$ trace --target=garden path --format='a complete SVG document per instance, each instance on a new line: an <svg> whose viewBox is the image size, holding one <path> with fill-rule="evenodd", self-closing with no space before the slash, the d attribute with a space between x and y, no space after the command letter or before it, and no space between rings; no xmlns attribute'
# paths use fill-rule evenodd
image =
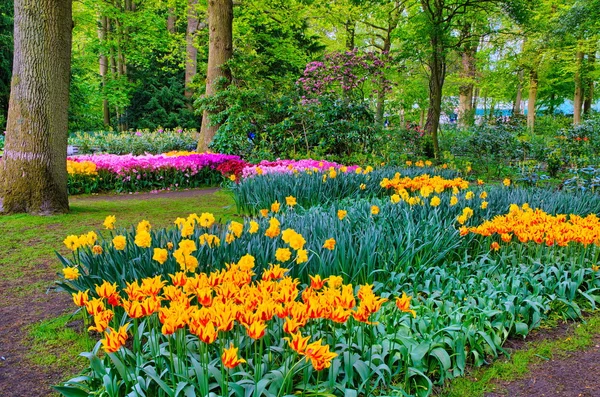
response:
<svg viewBox="0 0 600 397"><path fill-rule="evenodd" d="M530 372L525 378L505 383L499 385L497 392L486 394L486 397L600 397L600 383L597 378L600 371L600 339L597 335L591 348L585 351L572 352L534 365L530 368Z"/></svg>

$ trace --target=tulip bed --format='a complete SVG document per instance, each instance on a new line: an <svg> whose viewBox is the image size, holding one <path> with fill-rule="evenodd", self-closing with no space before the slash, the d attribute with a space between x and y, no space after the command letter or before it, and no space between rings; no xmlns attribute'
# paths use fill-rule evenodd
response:
<svg viewBox="0 0 600 397"><path fill-rule="evenodd" d="M600 303L600 218L600 196L516 188L507 181L501 186L473 185L447 170L422 167L366 169L342 167L316 172L310 166L302 170L274 173L254 171L232 187L239 210L254 216L220 225L209 212L176 219L172 228L154 230L145 220L130 228L117 228L117 219L109 216L103 224L108 231L67 237L64 242L73 252L73 258L61 258L64 269L59 284L72 294L90 329L102 338L87 354L91 365L82 375L55 388L65 396L97 395L118 396L184 396L385 395L430 395L434 386L464 373L467 366L481 366L503 353L503 344L509 336L525 336L551 315L575 319Z"/></svg>
<svg viewBox="0 0 600 397"><path fill-rule="evenodd" d="M93 193L114 191L118 193L157 190L171 190L220 185L224 180L238 181L242 178L263 173L274 174L301 172L319 172L342 169L352 171L357 167L346 167L333 162L309 160L282 160L271 162L263 161L257 165L249 164L237 156L212 153L200 153L175 151L156 155L151 154L139 155L96 154L70 157L67 159L68 185L69 194Z"/></svg>

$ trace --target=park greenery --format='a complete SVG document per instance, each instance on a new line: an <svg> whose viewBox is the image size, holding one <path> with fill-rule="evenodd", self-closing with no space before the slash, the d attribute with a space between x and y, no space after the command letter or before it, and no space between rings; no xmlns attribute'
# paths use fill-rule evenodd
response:
<svg viewBox="0 0 600 397"><path fill-rule="evenodd" d="M6 236L0 274L12 291L27 294L43 283L35 278L52 278L62 294L72 297L72 317L57 317L62 325L76 318L82 323L51 339L67 338L76 342L62 354L80 357L79 368L65 370L53 390L64 396L431 396L452 381L507 355L506 341L526 337L558 318L583 322L600 304L600 109L594 93L599 80L600 0L15 0L14 7L0 4L0 229ZM56 249L56 277L23 263ZM62 326L34 327L35 339L43 339ZM10 288L21 277L34 287ZM128 205L119 193L134 197ZM15 214L54 215L46 218Z"/></svg>

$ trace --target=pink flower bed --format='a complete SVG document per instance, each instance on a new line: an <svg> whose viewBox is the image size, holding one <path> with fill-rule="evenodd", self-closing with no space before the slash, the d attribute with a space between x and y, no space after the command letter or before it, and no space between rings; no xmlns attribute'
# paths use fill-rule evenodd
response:
<svg viewBox="0 0 600 397"><path fill-rule="evenodd" d="M79 162L86 161L90 161L96 164L98 171L105 170L114 174L120 175L150 171L150 172L171 169L184 172L188 172L192 175L196 174L199 170L205 167L216 168L220 165L229 161L240 161L240 156L208 153L175 156L168 156L163 154L157 155L145 155L141 156L104 154L69 157L68 160Z"/></svg>

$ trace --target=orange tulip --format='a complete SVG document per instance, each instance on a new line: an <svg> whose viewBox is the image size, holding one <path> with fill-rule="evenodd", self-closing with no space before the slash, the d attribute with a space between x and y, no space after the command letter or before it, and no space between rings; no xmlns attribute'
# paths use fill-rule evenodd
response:
<svg viewBox="0 0 600 397"><path fill-rule="evenodd" d="M302 337L301 333L298 332L291 335L292 338L284 338L288 343L291 348L295 351L300 354L304 354L308 345L308 341L310 338L310 336Z"/></svg>
<svg viewBox="0 0 600 397"><path fill-rule="evenodd" d="M266 323L262 321L256 321L249 325L250 326L245 325L246 330L249 337L253 339L257 340L261 338L265 335L265 331L267 327Z"/></svg>
<svg viewBox="0 0 600 397"><path fill-rule="evenodd" d="M396 307L403 312L411 313L414 317L416 317L416 313L415 311L410 309L410 305L412 298L411 296L407 296L405 292L403 292L401 297L397 297L396 300Z"/></svg>
<svg viewBox="0 0 600 397"><path fill-rule="evenodd" d="M240 364L245 363L245 360L237 357L238 348L234 348L233 344L231 343L229 348L224 350L221 357L224 366L230 369L234 368Z"/></svg>

